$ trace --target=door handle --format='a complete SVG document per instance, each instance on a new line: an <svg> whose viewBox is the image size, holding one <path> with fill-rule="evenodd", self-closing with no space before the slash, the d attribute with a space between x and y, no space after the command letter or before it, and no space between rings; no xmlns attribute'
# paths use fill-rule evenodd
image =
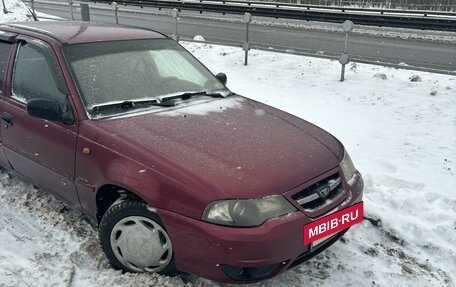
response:
<svg viewBox="0 0 456 287"><path fill-rule="evenodd" d="M8 127L13 125L13 119L11 115L9 113L3 112L1 117L2 119L2 123L3 123L5 128L9 128Z"/></svg>

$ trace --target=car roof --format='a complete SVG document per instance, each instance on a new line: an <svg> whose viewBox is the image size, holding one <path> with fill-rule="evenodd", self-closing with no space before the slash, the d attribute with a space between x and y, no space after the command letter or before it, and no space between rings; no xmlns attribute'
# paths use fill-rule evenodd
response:
<svg viewBox="0 0 456 287"><path fill-rule="evenodd" d="M158 32L144 28L123 25L103 23L79 21L31 21L27 22L4 23L2 26L24 31L33 32L49 36L59 41L64 44L73 44L104 41L127 40L158 38L166 38L166 36Z"/></svg>

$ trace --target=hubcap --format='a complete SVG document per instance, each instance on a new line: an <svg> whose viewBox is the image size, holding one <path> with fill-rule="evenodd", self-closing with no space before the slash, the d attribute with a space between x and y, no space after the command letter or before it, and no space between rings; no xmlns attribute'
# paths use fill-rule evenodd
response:
<svg viewBox="0 0 456 287"><path fill-rule="evenodd" d="M171 242L165 230L156 222L146 217L138 216L129 216L119 221L112 230L110 240L113 252L118 260L129 269L136 272L159 272L166 268L171 260L172 256L172 247Z"/></svg>

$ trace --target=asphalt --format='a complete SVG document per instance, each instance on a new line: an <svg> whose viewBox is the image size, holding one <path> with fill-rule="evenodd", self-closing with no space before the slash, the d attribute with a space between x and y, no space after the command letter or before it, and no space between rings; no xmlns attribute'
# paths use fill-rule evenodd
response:
<svg viewBox="0 0 456 287"><path fill-rule="evenodd" d="M350 34L347 53L354 59L375 62L381 62L395 65L399 64L444 71L456 73L456 42L443 42L419 39L403 39L374 35ZM284 27L267 25L250 24L249 31L249 39L253 46L265 48L271 47L287 51L333 57L339 55L344 49L345 35L340 32L326 31L292 27ZM220 15L191 13L179 18L178 25L178 32L181 38L191 39L196 35L201 35L207 40L223 43L241 45L245 38L246 25L242 23L231 21L223 21L213 20ZM167 15L163 15L123 12L119 11L119 23L151 28L169 35L175 33L175 20ZM58 6L53 4L35 3L36 9L41 12L67 18L70 14L68 6ZM114 13L109 9L101 10L91 6L91 21L115 22ZM80 19L80 9L75 7L73 15L75 19ZM156 8L148 11L159 12ZM239 19L239 16L233 16L233 19ZM437 33L429 30L428 34ZM408 33L401 29L401 33Z"/></svg>

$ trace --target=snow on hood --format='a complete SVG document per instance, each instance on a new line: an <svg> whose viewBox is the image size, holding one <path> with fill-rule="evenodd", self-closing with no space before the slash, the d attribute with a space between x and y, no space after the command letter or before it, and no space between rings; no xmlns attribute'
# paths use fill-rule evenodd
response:
<svg viewBox="0 0 456 287"><path fill-rule="evenodd" d="M167 111L144 114L121 118L107 119L90 123L117 136L118 140L125 140L139 146L153 154L164 155L174 163L188 170L224 191L232 198L251 197L255 198L285 192L338 166L343 153L343 148L337 140L326 132L307 122L260 103L236 96L227 98L217 99ZM152 155L149 162L144 163L149 166L154 165ZM121 147L128 144L124 143L115 145ZM122 149L122 153L130 151Z"/></svg>
<svg viewBox="0 0 456 287"><path fill-rule="evenodd" d="M210 100L203 104L197 104L200 102L194 102L194 104L189 105L182 108L166 111L159 114L165 116L174 116L193 115L204 116L210 113L219 113L225 110L230 109L243 108L244 99L236 97L237 98L228 98L223 101L216 101Z"/></svg>

